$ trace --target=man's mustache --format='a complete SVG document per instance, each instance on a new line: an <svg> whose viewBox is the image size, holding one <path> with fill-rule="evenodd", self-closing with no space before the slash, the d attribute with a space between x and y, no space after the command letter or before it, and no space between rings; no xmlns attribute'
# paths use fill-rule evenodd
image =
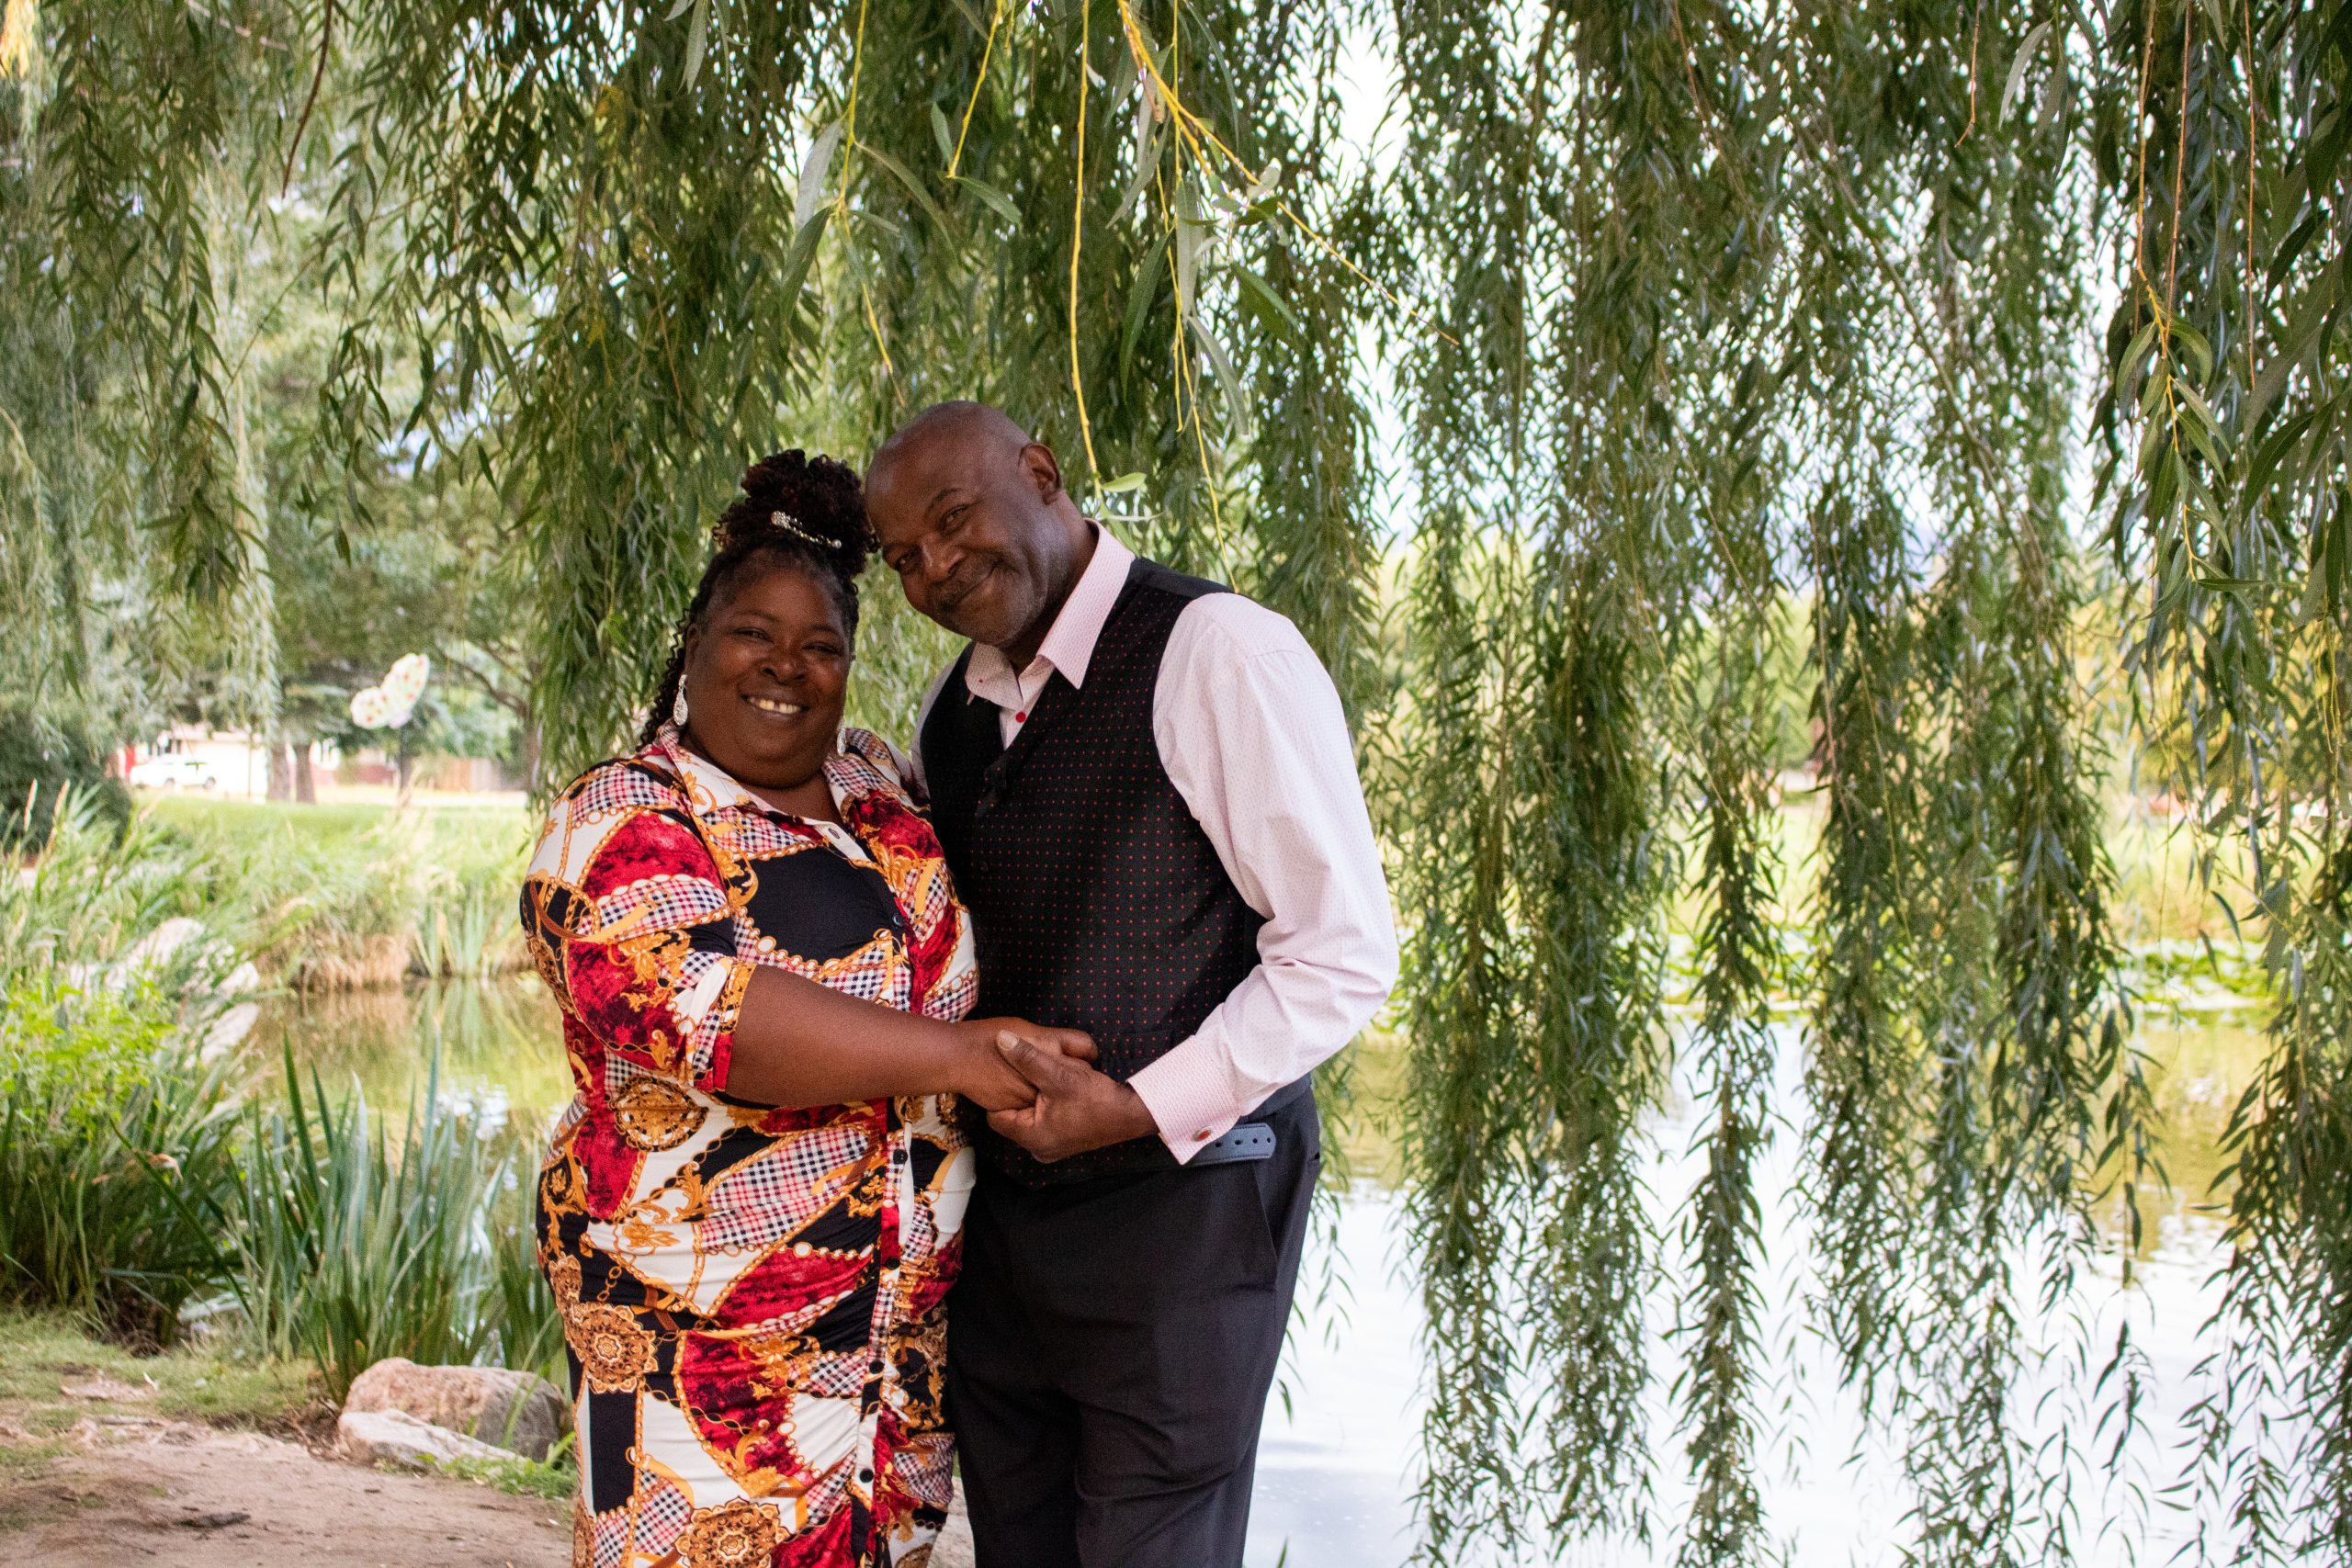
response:
<svg viewBox="0 0 2352 1568"><path fill-rule="evenodd" d="M942 584L933 596L933 607L944 612L953 612L994 570L993 563L982 563L959 571Z"/></svg>

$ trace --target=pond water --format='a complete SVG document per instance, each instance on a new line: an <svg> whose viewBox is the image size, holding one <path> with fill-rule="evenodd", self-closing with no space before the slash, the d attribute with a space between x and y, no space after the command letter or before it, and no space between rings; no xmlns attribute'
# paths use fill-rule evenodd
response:
<svg viewBox="0 0 2352 1568"><path fill-rule="evenodd" d="M1369 1568L1403 1562L1417 1543L1413 1506L1424 1394L1418 1339L1422 1323L1401 1201L1394 1189L1372 1179L1358 1181L1311 1240L1306 1279L1328 1286L1294 1326L1279 1397L1271 1404L1263 1436L1248 1568ZM1766 1512L1793 1562L1893 1562L1909 1505L1898 1445L1867 1429L1822 1346L1805 1328L1807 1231L1793 1194L1797 1138L1782 1127L1759 1173L1767 1279L1768 1429L1758 1446ZM2214 1168L2210 1137L2256 1046L2250 1031L2223 1020L2143 1031L2177 1139L2166 1162L2178 1187L2142 1203L2152 1218L2136 1290L2122 1292L2111 1256L2039 1328L2055 1358L2078 1323L2108 1339L2125 1318L2150 1362L2150 1496L2171 1480L2179 1417L2197 1393L2195 1333L2213 1307L2209 1278L2219 1257L2220 1224L2197 1207ZM282 1043L333 1092L355 1081L387 1110L405 1106L437 1046L443 1086L533 1119L552 1112L569 1094L550 998L527 978L277 1001L266 1013L258 1043L274 1055ZM1646 1565L1671 1562L1689 1492L1668 1402L1675 1364L1661 1337L1672 1314L1672 1279L1651 1307L1657 1344L1649 1427L1655 1491L1651 1543L1607 1540L1528 1552L1525 1562ZM2164 1562L2191 1527L2188 1516L2151 1504L2099 1540L2097 1522L2109 1506L2097 1483L2086 1488L2077 1547L2086 1562ZM1656 1213L1666 1223L1700 1174L1690 1099L1680 1096L1654 1121L1648 1180ZM1351 1134L1352 1169L1393 1173L1396 1160L1375 1128ZM1780 1105L1795 1105L1803 1056L1795 1030L1780 1032ZM2019 1392L2020 1411L2061 1380L2037 1371ZM1394 1077L1392 1060L1359 1075L1371 1093Z"/></svg>

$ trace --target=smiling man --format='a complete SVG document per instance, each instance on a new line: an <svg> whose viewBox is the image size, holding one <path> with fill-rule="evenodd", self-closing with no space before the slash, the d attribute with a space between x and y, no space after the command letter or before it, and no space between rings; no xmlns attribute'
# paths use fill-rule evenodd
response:
<svg viewBox="0 0 2352 1568"><path fill-rule="evenodd" d="M1320 1143L1309 1074L1367 1023L1395 982L1396 949L1387 897L1340 705L1328 674L1289 621L1239 595L1138 558L1077 509L1051 451L995 409L960 401L927 409L878 451L867 477L867 512L911 605L972 643L938 680L918 724L917 761L949 865L974 920L982 1009L1088 1031L1098 1067L1012 1044L1009 1055L1040 1093L1027 1111L990 1116L950 1323L948 1393L981 1568L1239 1568L1260 1427L1291 1303Z"/></svg>

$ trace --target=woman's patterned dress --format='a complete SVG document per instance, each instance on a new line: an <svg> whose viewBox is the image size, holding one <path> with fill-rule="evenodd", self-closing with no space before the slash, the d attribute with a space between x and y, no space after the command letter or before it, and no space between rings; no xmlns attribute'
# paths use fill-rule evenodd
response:
<svg viewBox="0 0 2352 1568"><path fill-rule="evenodd" d="M654 745L587 773L554 803L527 873L522 908L535 961L560 1002L576 1091L540 1179L540 1247L571 1346L581 1483L573 1552L576 1568L913 1568L925 1561L950 1499L952 1447L941 1416L944 1297L955 1275L974 1166L945 1095L782 1111L737 1104L723 1097L737 1010L755 964L775 964L857 997L951 1021L969 1010L975 992L970 938L931 829L910 802L889 748L854 728L825 768L845 828L791 817L760 801L665 728Z"/></svg>

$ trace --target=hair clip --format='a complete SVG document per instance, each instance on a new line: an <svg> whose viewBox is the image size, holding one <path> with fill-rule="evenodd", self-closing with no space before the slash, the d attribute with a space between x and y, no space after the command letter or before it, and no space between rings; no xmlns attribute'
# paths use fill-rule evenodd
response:
<svg viewBox="0 0 2352 1568"><path fill-rule="evenodd" d="M828 550L840 549L839 542L817 534L801 525L797 519L786 511L778 510L771 513L770 521L772 525Z"/></svg>

